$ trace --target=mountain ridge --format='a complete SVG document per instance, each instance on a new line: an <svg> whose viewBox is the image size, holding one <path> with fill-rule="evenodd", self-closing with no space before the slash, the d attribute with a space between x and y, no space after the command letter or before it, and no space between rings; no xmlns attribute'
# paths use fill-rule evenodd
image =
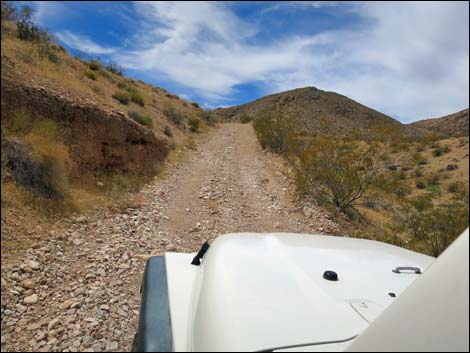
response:
<svg viewBox="0 0 470 353"><path fill-rule="evenodd" d="M469 136L469 109L467 108L460 111L440 117L436 118L425 119L419 120L410 124L409 125L425 132L444 136L445 137L454 137Z"/></svg>
<svg viewBox="0 0 470 353"><path fill-rule="evenodd" d="M225 120L247 120L262 114L279 114L284 117L293 119L300 129L313 133L334 136L353 138L381 139L396 136L402 138L414 138L427 134L422 131L401 123L395 119L338 93L321 90L315 87L303 87L262 97L249 103L232 107L215 109L214 113Z"/></svg>

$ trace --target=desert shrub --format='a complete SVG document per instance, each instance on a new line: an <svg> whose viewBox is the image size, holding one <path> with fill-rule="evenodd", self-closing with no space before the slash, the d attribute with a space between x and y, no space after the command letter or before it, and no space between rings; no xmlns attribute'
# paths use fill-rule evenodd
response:
<svg viewBox="0 0 470 353"><path fill-rule="evenodd" d="M448 188L447 189L450 193L455 194L460 193L464 193L465 191L465 187L468 185L461 181L455 181L451 183L450 183Z"/></svg>
<svg viewBox="0 0 470 353"><path fill-rule="evenodd" d="M424 159L423 159L419 161L418 164L418 165L423 166L421 165L425 165L429 163L428 160Z"/></svg>
<svg viewBox="0 0 470 353"><path fill-rule="evenodd" d="M191 132L198 132L200 123L199 119L195 118L190 118L188 121L189 128Z"/></svg>
<svg viewBox="0 0 470 353"><path fill-rule="evenodd" d="M167 125L164 129L164 134L169 137L172 137L173 135L173 133L170 127L168 126Z"/></svg>
<svg viewBox="0 0 470 353"><path fill-rule="evenodd" d="M56 64L60 62L60 57L57 53L57 49L53 49L55 48L53 46L46 43L40 43L38 46L37 51L38 49L38 55L42 58L46 59Z"/></svg>
<svg viewBox="0 0 470 353"><path fill-rule="evenodd" d="M433 152L433 156L436 157L442 156L442 155L450 152L451 150L449 146L439 147L441 146L436 146L436 147Z"/></svg>
<svg viewBox="0 0 470 353"><path fill-rule="evenodd" d="M17 14L18 20L16 21L17 33L17 37L21 40L26 41L39 42L50 43L51 37L48 32L32 22L31 17L33 13L32 9L27 5L22 7L21 11Z"/></svg>
<svg viewBox="0 0 470 353"><path fill-rule="evenodd" d="M28 147L24 144L17 140L2 139L2 167L9 169L11 172L14 180L17 184L26 188L35 194L39 194L48 198L61 198L64 196L54 181L51 163L45 158L38 156L34 156Z"/></svg>
<svg viewBox="0 0 470 353"><path fill-rule="evenodd" d="M391 165L387 167L390 171L395 171L399 168L395 165Z"/></svg>
<svg viewBox="0 0 470 353"><path fill-rule="evenodd" d="M199 113L199 115L200 119L204 121L207 124L211 126L212 125L215 123L215 118L211 111L207 110L204 110Z"/></svg>
<svg viewBox="0 0 470 353"><path fill-rule="evenodd" d="M106 66L106 70L110 72L118 75L123 76L123 69L122 67L117 65L115 62L111 61L110 60Z"/></svg>
<svg viewBox="0 0 470 353"><path fill-rule="evenodd" d="M94 59L89 62L88 66L90 70L97 71L101 70L103 66L102 66L101 62L97 59Z"/></svg>
<svg viewBox="0 0 470 353"><path fill-rule="evenodd" d="M413 157L414 162L418 165L423 165L428 164L428 162L421 153L418 152L414 154Z"/></svg>
<svg viewBox="0 0 470 353"><path fill-rule="evenodd" d="M16 10L9 1L1 1L1 21L11 21L15 20L16 16Z"/></svg>
<svg viewBox="0 0 470 353"><path fill-rule="evenodd" d="M167 97L171 99L175 99L178 100L181 98L177 95L173 94L167 92L165 95Z"/></svg>
<svg viewBox="0 0 470 353"><path fill-rule="evenodd" d="M400 183L393 191L396 196L403 198L411 194L412 192L411 188L409 185L402 183Z"/></svg>
<svg viewBox="0 0 470 353"><path fill-rule="evenodd" d="M437 207L427 214L427 219L425 225L425 236L424 240L428 247L430 254L437 257L469 226L469 211L468 202L464 203L456 201Z"/></svg>
<svg viewBox="0 0 470 353"><path fill-rule="evenodd" d="M141 106L144 106L144 100L142 96L139 92L135 91L130 91L130 98L132 102Z"/></svg>
<svg viewBox="0 0 470 353"><path fill-rule="evenodd" d="M439 185L440 181L439 183L439 176L436 174L432 175L431 175L428 180L428 186L430 186Z"/></svg>
<svg viewBox="0 0 470 353"><path fill-rule="evenodd" d="M122 90L127 90L128 86L126 83L122 82L118 82L117 85L118 88Z"/></svg>
<svg viewBox="0 0 470 353"><path fill-rule="evenodd" d="M87 78L93 80L94 82L97 78L96 74L94 74L96 73L90 70L86 70L84 73Z"/></svg>
<svg viewBox="0 0 470 353"><path fill-rule="evenodd" d="M35 120L31 119L28 130L22 130L21 139L10 139L6 138L2 139L2 166L10 170L14 180L17 184L26 188L36 195L41 195L47 198L52 199L63 198L66 182L65 164L67 163L68 155L68 148L59 141L60 129L57 123L50 119Z"/></svg>
<svg viewBox="0 0 470 353"><path fill-rule="evenodd" d="M417 153L422 152L425 150L425 146L419 146L416 148L416 152L419 152Z"/></svg>
<svg viewBox="0 0 470 353"><path fill-rule="evenodd" d="M260 113L254 118L253 123L258 139L263 149L269 149L277 153L288 153L297 154L301 152L298 150L299 144L296 137L295 130L292 121L275 112L269 112L265 111Z"/></svg>
<svg viewBox="0 0 470 353"><path fill-rule="evenodd" d="M456 164L451 164L447 165L446 169L449 171L452 171L458 169L458 165Z"/></svg>
<svg viewBox="0 0 470 353"><path fill-rule="evenodd" d="M152 119L149 117L145 115L143 115L138 112L130 110L128 113L130 118L142 125L149 127L153 126L152 125Z"/></svg>
<svg viewBox="0 0 470 353"><path fill-rule="evenodd" d="M120 91L118 91L114 93L112 97L113 98L121 103L121 104L128 105L130 101L130 96L126 92Z"/></svg>
<svg viewBox="0 0 470 353"><path fill-rule="evenodd" d="M16 134L19 133L24 133L28 131L31 127L32 125L32 119L31 114L27 111L23 109L22 110L14 111L11 116L11 128L12 132Z"/></svg>
<svg viewBox="0 0 470 353"><path fill-rule="evenodd" d="M422 240L426 234L426 223L428 215L427 212L433 207L431 195L421 195L414 198L408 199L402 206L395 216L395 221L397 225L397 230L400 232L410 232L413 237L418 240Z"/></svg>
<svg viewBox="0 0 470 353"><path fill-rule="evenodd" d="M353 146L345 143L335 142L327 138L317 138L299 156L299 166L296 173L297 183L304 192L313 197L322 204L332 205L342 212L347 213L355 208L366 196L371 186L375 183L378 173L378 153L371 148L360 151Z"/></svg>
<svg viewBox="0 0 470 353"><path fill-rule="evenodd" d="M170 106L169 106L165 108L163 112L168 119L173 123L176 125L180 125L184 120L184 116L179 112L172 107Z"/></svg>
<svg viewBox="0 0 470 353"><path fill-rule="evenodd" d="M252 118L248 115L242 115L244 116L240 117L240 122L244 124L250 123L252 120Z"/></svg>
<svg viewBox="0 0 470 353"><path fill-rule="evenodd" d="M416 184L416 188L420 189L424 189L426 188L426 184L422 181L418 181Z"/></svg>
<svg viewBox="0 0 470 353"><path fill-rule="evenodd" d="M199 109L200 109L200 105L196 102L191 102L191 105Z"/></svg>
<svg viewBox="0 0 470 353"><path fill-rule="evenodd" d="M418 168L417 170L416 168L414 175L415 173L415 177L419 178L423 177L424 174L422 170Z"/></svg>
<svg viewBox="0 0 470 353"><path fill-rule="evenodd" d="M413 168L409 166L403 166L402 169L402 171L406 171L404 172L409 171Z"/></svg>

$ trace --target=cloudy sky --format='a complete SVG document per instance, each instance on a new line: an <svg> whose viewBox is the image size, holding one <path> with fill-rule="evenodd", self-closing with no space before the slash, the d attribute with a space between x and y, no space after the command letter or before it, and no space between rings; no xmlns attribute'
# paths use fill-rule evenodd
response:
<svg viewBox="0 0 470 353"><path fill-rule="evenodd" d="M208 108L241 104L271 93L307 86L338 92L405 122L448 114L469 106L469 10L467 2L392 2L386 3L364 2L50 2L30 2L36 10L35 21L49 29L70 51L117 62L125 68L126 74L165 88L186 98L199 102Z"/></svg>

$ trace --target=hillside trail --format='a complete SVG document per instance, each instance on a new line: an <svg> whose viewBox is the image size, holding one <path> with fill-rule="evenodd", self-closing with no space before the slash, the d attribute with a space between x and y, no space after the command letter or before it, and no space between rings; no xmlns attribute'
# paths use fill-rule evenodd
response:
<svg viewBox="0 0 470 353"><path fill-rule="evenodd" d="M223 124L207 134L195 148L185 153L185 159L170 166L164 178L156 179L136 195L137 203L124 209L105 209L93 215L72 217L66 221L66 231L34 245L16 265L2 269L2 322L1 351L129 351L137 325L140 300L139 287L146 260L149 255L160 255L166 252L196 252L204 242L223 234L235 232L285 232L338 234L338 228L323 211L312 206L307 208L295 201L292 182L284 175L280 157L261 150L252 127L248 124Z"/></svg>

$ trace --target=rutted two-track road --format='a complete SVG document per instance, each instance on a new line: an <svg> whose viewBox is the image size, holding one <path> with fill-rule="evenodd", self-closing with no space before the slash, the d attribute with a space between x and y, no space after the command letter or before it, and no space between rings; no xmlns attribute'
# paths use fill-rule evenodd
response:
<svg viewBox="0 0 470 353"><path fill-rule="evenodd" d="M261 150L251 125L225 124L206 135L195 150L186 152L185 161L169 167L166 177L150 184L136 196L136 206L117 211L112 209L101 211L97 214L72 218L66 221L66 230L34 246L12 267L2 268L2 350L76 351L129 350L136 327L139 305L139 286L146 256L167 251L190 252L196 251L204 241L213 239L221 234L233 232L274 232L337 233L337 228L324 213L314 208L303 210L293 199L293 187L282 173L278 158Z"/></svg>

